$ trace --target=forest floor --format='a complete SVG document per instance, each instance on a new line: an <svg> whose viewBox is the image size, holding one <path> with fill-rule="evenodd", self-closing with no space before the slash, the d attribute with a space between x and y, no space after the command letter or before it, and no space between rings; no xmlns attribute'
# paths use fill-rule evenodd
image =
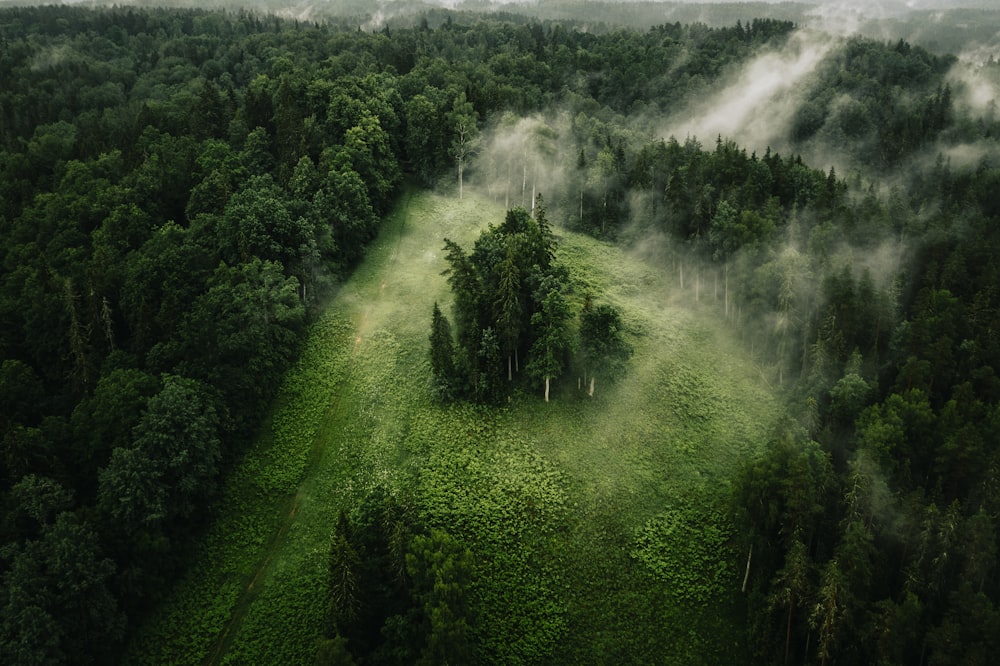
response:
<svg viewBox="0 0 1000 666"><path fill-rule="evenodd" d="M571 268L575 299L588 289L622 311L635 352L624 377L588 398L573 376L555 382L552 403L517 390L502 409L437 405L429 397L427 343L433 302L450 303L441 241L446 236L468 248L486 225L503 221L503 207L469 193L464 200L416 190L406 195L351 278L342 286L312 330L300 360L287 377L260 438L227 476L211 528L200 538L187 571L134 636L126 656L127 663L226 664L312 664L322 628L330 537L340 508L349 510L376 489L407 500L425 523L444 527L469 546L475 559L476 638L484 658L497 663L729 663L745 661L740 583L745 554L733 551L728 483L741 461L758 453L779 411L779 402L713 306L681 307L673 272L589 237L560 232L559 258Z"/></svg>

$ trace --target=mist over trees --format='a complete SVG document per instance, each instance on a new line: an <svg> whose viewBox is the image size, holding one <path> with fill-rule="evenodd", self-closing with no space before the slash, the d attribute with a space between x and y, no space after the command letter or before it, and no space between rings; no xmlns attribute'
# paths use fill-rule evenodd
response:
<svg viewBox="0 0 1000 666"><path fill-rule="evenodd" d="M42 7L0 10L0 398L0 541L0 658L6 663L108 663L183 568L192 538L209 518L219 480L253 436L315 313L364 253L404 182L483 192L511 210L468 250L445 241L454 305L434 308L428 345L438 395L501 405L519 381L543 397L573 368L591 395L628 355L620 312L578 291L554 257L556 225L643 251L676 280L677 294L740 332L764 379L786 393L790 409L759 460L750 460L733 487L733 511L745 553L748 642L758 663L985 663L998 649L997 531L1000 417L998 132L996 106L975 101L1000 83L993 57L971 68L902 40L844 39L820 62L787 130L787 150L746 150L743 136L657 136L652 121L710 93L726 75L765 49L780 49L797 27L789 20L751 19L715 29L700 23L594 30L504 15L482 20L435 10L413 25L317 24L242 11ZM328 629L320 645L321 659L460 661L478 653L464 595L469 573L463 546L447 533L423 530L402 508L386 501L331 526ZM813 168L806 157L826 152L849 168ZM532 205L543 190L549 207Z"/></svg>

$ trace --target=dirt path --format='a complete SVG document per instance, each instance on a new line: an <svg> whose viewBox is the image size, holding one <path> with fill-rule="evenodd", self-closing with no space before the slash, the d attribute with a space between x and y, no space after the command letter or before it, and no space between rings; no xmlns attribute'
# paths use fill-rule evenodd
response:
<svg viewBox="0 0 1000 666"><path fill-rule="evenodd" d="M282 546L298 511L303 487L311 472L318 464L324 452L324 443L317 437L310 450L299 487L295 495L287 500L281 512L284 517L275 533L265 547L264 554L235 604L232 613L202 663L206 666L216 666L221 663L232 644L259 590L259 585L266 575L278 552ZM399 253L403 233L409 214L411 194L406 193L395 246L388 259L378 293L372 297L377 300L382 297L387 281L391 278ZM354 366L354 360L363 341L360 332L364 330L374 303L370 301L354 323L355 336L352 351L348 363L347 376L351 376ZM339 409L343 393L337 392L324 417L325 422Z"/></svg>

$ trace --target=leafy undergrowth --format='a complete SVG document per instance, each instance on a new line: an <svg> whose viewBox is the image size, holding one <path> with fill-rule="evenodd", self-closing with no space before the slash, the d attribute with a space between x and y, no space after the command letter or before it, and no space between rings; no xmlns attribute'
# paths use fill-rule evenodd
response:
<svg viewBox="0 0 1000 666"><path fill-rule="evenodd" d="M259 583L255 578L258 564L270 556L269 545L281 529L283 516L295 509L294 496L321 426L344 381L345 357L350 349L352 327L333 312L313 325L301 361L285 378L276 409L263 436L230 474L220 500L218 517L195 551L185 577L175 585L172 593L132 643L127 661L137 663L198 663L211 653L221 627L228 619L243 593Z"/></svg>
<svg viewBox="0 0 1000 666"><path fill-rule="evenodd" d="M729 332L720 328L712 315L671 305L672 286L660 270L592 239L564 233L560 255L577 277L575 298L588 287L622 309L635 351L624 378L598 387L591 400L568 375L555 384L552 403L516 390L509 405L498 409L435 405L428 391L427 340L432 302L449 303L441 245L445 235L467 245L485 224L501 220L504 210L475 196L459 201L428 193L414 193L401 206L312 333L309 346L283 388L269 428L230 477L212 530L205 536L189 571L131 646L130 660L142 663L312 663L323 621L324 587L331 532L341 507L351 512L376 488L408 499L424 526L443 527L471 549L475 576L470 593L474 636L481 663L727 663L744 661L738 587L739 555L728 548L732 527L723 504L731 477L742 457L755 455L778 408Z"/></svg>

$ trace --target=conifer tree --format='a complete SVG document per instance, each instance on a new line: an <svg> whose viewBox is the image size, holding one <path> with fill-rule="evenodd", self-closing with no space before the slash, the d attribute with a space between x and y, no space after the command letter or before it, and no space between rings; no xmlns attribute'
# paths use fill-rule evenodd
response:
<svg viewBox="0 0 1000 666"><path fill-rule="evenodd" d="M451 397L455 379L454 348L450 323L445 315L441 311L436 300L433 309L430 339L430 359L435 389L440 397L447 399Z"/></svg>

